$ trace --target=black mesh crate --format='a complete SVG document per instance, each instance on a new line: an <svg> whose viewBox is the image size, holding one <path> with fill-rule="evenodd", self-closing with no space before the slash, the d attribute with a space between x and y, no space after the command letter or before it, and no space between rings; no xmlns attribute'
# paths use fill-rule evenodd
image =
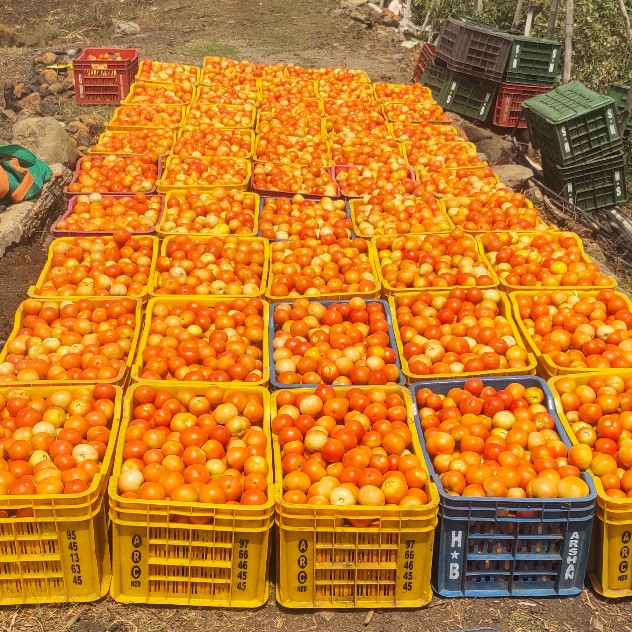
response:
<svg viewBox="0 0 632 632"><path fill-rule="evenodd" d="M447 63L450 69L492 81L501 81L504 75L514 39L512 35L468 21L457 19L448 19L443 27L437 46L436 56Z"/></svg>

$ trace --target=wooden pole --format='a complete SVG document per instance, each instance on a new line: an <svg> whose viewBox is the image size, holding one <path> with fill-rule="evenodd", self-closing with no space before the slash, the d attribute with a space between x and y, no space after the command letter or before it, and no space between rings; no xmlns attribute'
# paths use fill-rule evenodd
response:
<svg viewBox="0 0 632 632"><path fill-rule="evenodd" d="M571 79L572 57L573 33L574 11L574 4L573 0L566 0L565 32L564 53L563 74L562 83L568 83Z"/></svg>
<svg viewBox="0 0 632 632"><path fill-rule="evenodd" d="M406 0L406 3L404 9L403 15L404 19L409 20L410 21L412 0Z"/></svg>
<svg viewBox="0 0 632 632"><path fill-rule="evenodd" d="M523 0L518 0L511 28L512 31L517 30L518 26L520 23L523 4Z"/></svg>
<svg viewBox="0 0 632 632"><path fill-rule="evenodd" d="M619 127L620 135L623 137L631 115L632 111L632 84L628 90L625 108L623 112L622 117L619 123Z"/></svg>
<svg viewBox="0 0 632 632"><path fill-rule="evenodd" d="M619 7L622 14L623 19L628 37L632 39L632 28L629 15L627 9L625 5L625 0L618 0Z"/></svg>
<svg viewBox="0 0 632 632"><path fill-rule="evenodd" d="M525 24L524 35L529 36L532 27L535 9L535 5L534 2L531 2L527 15Z"/></svg>
<svg viewBox="0 0 632 632"><path fill-rule="evenodd" d="M479 14L482 9L483 5L483 0L474 0L474 10L475 14Z"/></svg>
<svg viewBox="0 0 632 632"><path fill-rule="evenodd" d="M547 39L553 39L559 10L559 0L552 0L549 13L547 31Z"/></svg>

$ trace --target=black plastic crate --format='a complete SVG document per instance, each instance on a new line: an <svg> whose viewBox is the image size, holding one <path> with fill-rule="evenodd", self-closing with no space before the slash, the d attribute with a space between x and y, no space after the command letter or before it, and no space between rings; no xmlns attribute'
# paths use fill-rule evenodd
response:
<svg viewBox="0 0 632 632"><path fill-rule="evenodd" d="M427 452L418 414L416 395L421 388L429 388L435 393L446 394L453 388L462 388L466 378L420 381L411 386L415 413L415 422L425 459L440 496L439 523L435 533L433 568L433 589L442 597L535 597L577 595L582 592L588 557L592 523L594 517L596 494L590 475L582 472L581 477L589 485L590 495L586 497L538 499L534 498L463 497L449 495L445 490ZM545 392L543 404L554 417L556 431L568 448L571 442L557 414L551 389L541 377L528 376L482 377L483 383L500 390L513 382L519 382L526 387L537 386Z"/></svg>
<svg viewBox="0 0 632 632"><path fill-rule="evenodd" d="M513 43L508 62L505 82L510 83L551 86L555 83L561 55L561 44L553 41L527 37L514 37Z"/></svg>
<svg viewBox="0 0 632 632"><path fill-rule="evenodd" d="M454 19L448 19L445 23L440 35L436 56L445 61L451 70L465 73L491 81L501 81L505 73L514 38L510 34L470 22Z"/></svg>
<svg viewBox="0 0 632 632"><path fill-rule="evenodd" d="M614 206L627 200L627 194L625 176L625 161L622 151L612 155L593 162L587 162L582 165L566 167L560 166L543 157L543 178L546 185L572 203L584 210L595 210Z"/></svg>
<svg viewBox="0 0 632 632"><path fill-rule="evenodd" d="M491 108L494 104L497 91L499 84L455 72L452 75L449 88L443 107L469 118L482 121L486 120Z"/></svg>
<svg viewBox="0 0 632 632"><path fill-rule="evenodd" d="M609 88L608 96L614 100L617 113L618 121L621 121L627 99L628 90L629 90L628 86L617 84L612 84ZM629 132L632 131L632 116L629 117L625 132Z"/></svg>
<svg viewBox="0 0 632 632"><path fill-rule="evenodd" d="M562 166L577 164L616 152L622 147L622 141L619 132L615 105L613 99L593 92L578 82L572 82L528 100L523 104L532 145L551 161Z"/></svg>
<svg viewBox="0 0 632 632"><path fill-rule="evenodd" d="M422 78L422 84L431 89L433 98L440 106L444 106L450 88L453 72L446 67L437 64L436 60L432 60L424 72Z"/></svg>

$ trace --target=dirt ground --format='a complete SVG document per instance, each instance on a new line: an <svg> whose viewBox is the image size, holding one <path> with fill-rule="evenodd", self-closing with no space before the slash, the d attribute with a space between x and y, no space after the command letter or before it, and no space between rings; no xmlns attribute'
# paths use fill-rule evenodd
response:
<svg viewBox="0 0 632 632"><path fill-rule="evenodd" d="M307 66L344 66L365 69L374 80L409 82L416 55L403 48L391 29L368 29L344 16L334 0L104 0L58 0L52 4L38 0L23 0L19 3L3 3L2 20L33 43L33 49L0 49L1 80L20 78L28 70L35 48L61 50L76 47L107 45L138 47L142 57L199 64L205 55L224 55L256 62L291 62ZM250 611L206 610L121 605L105 598L96 604L0 608L0 632L42 631L91 632L215 632L225 631L351 632L359 629L369 632L448 632L488 625L504 632L632 632L631 603L606 601L587 588L579 597L560 599L477 599L447 600L436 597L426 609L414 611L288 611L276 605L272 586L270 600L264 608ZM0 341L4 342L16 308L38 275L45 260L46 238L45 233L7 253L0 263L0 284L3 307L0 320ZM135 21L142 28L139 36L115 38L111 18ZM76 106L76 111L67 113L93 112L94 108Z"/></svg>

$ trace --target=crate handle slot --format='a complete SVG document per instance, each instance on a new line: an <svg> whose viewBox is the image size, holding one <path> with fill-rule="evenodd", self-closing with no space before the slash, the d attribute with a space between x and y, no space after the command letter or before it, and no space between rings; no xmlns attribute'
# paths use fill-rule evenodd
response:
<svg viewBox="0 0 632 632"><path fill-rule="evenodd" d="M543 516L543 508L524 509L520 509L513 508L511 509L499 507L496 510L496 521L505 521L514 523L517 521L525 521L542 520Z"/></svg>

